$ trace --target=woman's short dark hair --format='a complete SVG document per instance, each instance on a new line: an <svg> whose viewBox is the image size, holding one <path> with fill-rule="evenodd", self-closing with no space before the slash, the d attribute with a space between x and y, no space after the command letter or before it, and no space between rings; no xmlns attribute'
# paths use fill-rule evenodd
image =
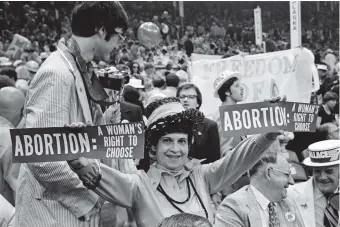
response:
<svg viewBox="0 0 340 227"><path fill-rule="evenodd" d="M162 77L158 76L160 77L156 77L152 82L153 86L157 88L161 88L165 86L165 81Z"/></svg>
<svg viewBox="0 0 340 227"><path fill-rule="evenodd" d="M173 87L177 88L179 84L179 78L176 74L172 73L170 73L170 74L166 76L166 81L165 81L167 86L169 87Z"/></svg>
<svg viewBox="0 0 340 227"><path fill-rule="evenodd" d="M327 103L328 101L333 100L337 101L339 99L337 94L333 92L329 91L328 92L327 91L323 97L323 103Z"/></svg>
<svg viewBox="0 0 340 227"><path fill-rule="evenodd" d="M15 80L13 81L17 81L17 72L16 72L14 67L12 66L8 66L4 67L1 67L0 70L0 75L5 75L9 77L9 78Z"/></svg>
<svg viewBox="0 0 340 227"><path fill-rule="evenodd" d="M185 84L184 84L180 86L177 90L176 97L179 97L181 92L184 90L193 89L194 89L197 95L197 101L198 105L199 105L197 109L199 110L202 104L202 95L199 89L196 85L189 83Z"/></svg>
<svg viewBox="0 0 340 227"><path fill-rule="evenodd" d="M229 91L230 93L230 88L234 83L235 82L240 79L236 78L238 77L232 77L223 84L218 91L218 93L219 97L222 102L226 101L226 99L227 95L225 93Z"/></svg>
<svg viewBox="0 0 340 227"><path fill-rule="evenodd" d="M73 34L82 37L90 37L96 34L97 30L103 27L107 33L106 40L109 40L114 33L116 28L122 28L123 32L127 30L128 26L128 17L124 9L119 2L115 1L91 1L87 2L77 2L72 12L72 19L71 26Z"/></svg>
<svg viewBox="0 0 340 227"><path fill-rule="evenodd" d="M6 87L15 87L15 83L7 76L3 75L0 75L0 89Z"/></svg>

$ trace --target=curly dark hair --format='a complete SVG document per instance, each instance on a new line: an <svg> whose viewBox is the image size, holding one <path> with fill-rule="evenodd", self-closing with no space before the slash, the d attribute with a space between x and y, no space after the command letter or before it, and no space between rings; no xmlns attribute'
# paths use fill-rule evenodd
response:
<svg viewBox="0 0 340 227"><path fill-rule="evenodd" d="M189 156L191 156L190 150L194 133L200 132L205 117L203 113L195 109L189 109L178 113L167 116L159 119L148 126L145 132L145 149L155 155L151 148L152 146L156 145L161 137L167 134L174 133L183 133L188 134L189 148ZM176 102L180 103L179 99L174 97L168 97L163 99L155 101L148 105L146 112L148 117L150 116L155 109L164 104L172 102Z"/></svg>
<svg viewBox="0 0 340 227"><path fill-rule="evenodd" d="M155 101L151 103L146 107L145 115L148 119L149 118L153 111L160 106L167 103L174 102L180 102L179 98L173 97L165 97L167 98L160 99Z"/></svg>

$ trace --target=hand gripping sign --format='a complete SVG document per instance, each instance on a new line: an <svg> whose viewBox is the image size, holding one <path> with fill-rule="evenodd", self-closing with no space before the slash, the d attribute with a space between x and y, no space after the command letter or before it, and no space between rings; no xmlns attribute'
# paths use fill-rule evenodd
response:
<svg viewBox="0 0 340 227"><path fill-rule="evenodd" d="M226 137L247 135L271 132L279 130L283 130L293 132L316 132L316 120L319 106L304 103L284 102L275 103L263 102L258 103L240 104L235 105L221 106L220 111L221 120L223 131L223 135Z"/></svg>
<svg viewBox="0 0 340 227"><path fill-rule="evenodd" d="M60 128L42 128L14 129L10 130L12 142L13 162L27 163L32 162L40 162L61 161L77 159L80 157L84 157L96 159L103 159L107 158L116 159L142 159L144 156L144 125L141 121L137 123L129 123L106 125L96 126L74 129L64 127Z"/></svg>

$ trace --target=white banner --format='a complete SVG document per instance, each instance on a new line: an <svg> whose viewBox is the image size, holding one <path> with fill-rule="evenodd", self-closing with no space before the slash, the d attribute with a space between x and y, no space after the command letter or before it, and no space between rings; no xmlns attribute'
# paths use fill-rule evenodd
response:
<svg viewBox="0 0 340 227"><path fill-rule="evenodd" d="M301 47L301 2L299 1L290 1L290 26L291 44L291 48Z"/></svg>
<svg viewBox="0 0 340 227"><path fill-rule="evenodd" d="M262 37L262 24L261 9L260 7L256 7L258 8L254 9L254 15L255 31L255 37L256 45L261 46L263 38Z"/></svg>
<svg viewBox="0 0 340 227"><path fill-rule="evenodd" d="M207 60L213 60L222 59L222 56L220 55L210 55L198 54L192 53L191 57L191 61Z"/></svg>
<svg viewBox="0 0 340 227"><path fill-rule="evenodd" d="M314 59L312 52L305 48L296 48L296 49L253 55L243 56L239 55L224 59L218 60L204 60L193 62L189 65L190 78L193 83L198 86L202 93L203 99L201 109L207 117L211 118L216 114L221 103L219 99L214 97L213 83L219 74L226 70L237 71L244 75L241 79L241 85L244 89L244 99L243 103L259 102L272 97L287 95L287 101L309 103L312 90L312 78L316 78L313 72L315 70ZM313 85L318 87L318 84Z"/></svg>

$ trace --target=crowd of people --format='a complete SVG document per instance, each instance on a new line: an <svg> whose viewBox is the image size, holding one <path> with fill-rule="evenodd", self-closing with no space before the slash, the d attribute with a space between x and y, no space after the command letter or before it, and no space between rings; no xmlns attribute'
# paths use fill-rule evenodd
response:
<svg viewBox="0 0 340 227"><path fill-rule="evenodd" d="M320 106L316 123L316 133L272 132L254 136L225 137L219 111L213 119L206 118L200 110L202 103L202 91L190 81L189 65L193 54L218 55L222 58L240 54L255 54L289 49L289 3L261 3L265 48L255 45L253 10L257 5L246 3L219 2L185 3L183 27L178 12L179 3L169 2L99 2L0 2L0 29L0 195L0 202L13 208L13 212L3 218L0 207L0 226L82 226L86 224L92 227L133 226L245 226L254 227L261 226L336 227L339 222L339 77L340 73L339 52L339 5L335 2L317 5L309 2L302 2L302 45L313 51L320 81L320 89L312 93L310 103ZM98 125L142 121L145 125L145 146L143 159L97 160L83 158L61 162L13 163L10 129L19 128L65 127L74 128ZM216 78L213 89L215 97L221 100L221 106L236 105L243 100L244 91L240 83L242 73L227 71ZM158 26L163 38L157 47L146 47L138 39L138 29L141 24L150 20ZM108 72L113 72L113 77L124 80L124 89L118 93L101 87L99 77ZM30 42L21 50L18 59L6 52L15 34L26 37ZM284 102L284 97L277 97L270 102ZM118 98L120 103L111 103Z"/></svg>

